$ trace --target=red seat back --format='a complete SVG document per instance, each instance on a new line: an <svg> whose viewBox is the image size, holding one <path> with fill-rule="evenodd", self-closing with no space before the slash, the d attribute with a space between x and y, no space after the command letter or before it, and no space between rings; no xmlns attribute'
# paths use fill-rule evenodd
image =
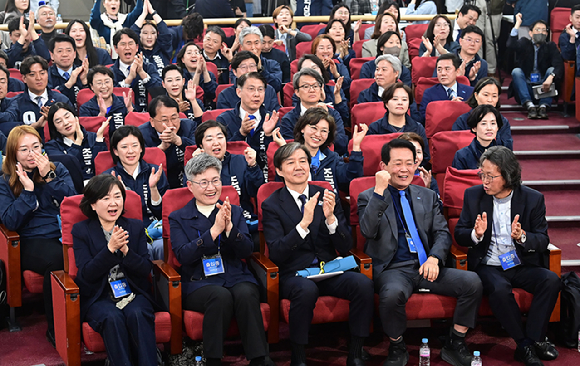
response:
<svg viewBox="0 0 580 366"><path fill-rule="evenodd" d="M128 94L131 89L130 88L118 87L114 87L113 90L113 94L119 97L123 98L123 93L125 93L125 95L129 95ZM134 93L132 96L132 103L135 104L135 99L136 97Z"/></svg>
<svg viewBox="0 0 580 366"><path fill-rule="evenodd" d="M275 43L273 46L273 48L277 49L285 53L286 53L286 48L284 44L282 43Z"/></svg>
<svg viewBox="0 0 580 366"><path fill-rule="evenodd" d="M311 49L312 41L308 42L302 42L297 44L296 47L296 60L298 60L305 54L309 54L311 53ZM312 37L315 38L315 37L316 36Z"/></svg>
<svg viewBox="0 0 580 366"><path fill-rule="evenodd" d="M73 238L71 232L74 225L79 222L87 219L80 209L79 205L84 195L76 195L64 198L60 205L60 209L62 224L62 238L64 258L65 261L64 266L65 271L72 277L76 277L77 271L73 249ZM126 190L126 198L124 206L125 211L123 217L142 220L142 214L141 199L138 194L132 191Z"/></svg>
<svg viewBox="0 0 580 366"><path fill-rule="evenodd" d="M14 68L10 68L9 70L10 72L10 77L13 78L23 81L23 79L22 75L18 69Z"/></svg>
<svg viewBox="0 0 580 366"><path fill-rule="evenodd" d="M375 121L383 117L386 111L383 102L369 102L365 103L356 104L351 110L351 123L352 127L359 124L364 123L368 126Z"/></svg>
<svg viewBox="0 0 580 366"><path fill-rule="evenodd" d="M289 107L281 107L278 111L279 116L279 120L281 120L285 114L289 112L295 108L291 106Z"/></svg>
<svg viewBox="0 0 580 366"><path fill-rule="evenodd" d="M275 182L276 172L274 164L274 155L276 151L277 151L279 147L277 143L275 142L270 142L270 144L268 145L266 153L267 153L268 177L268 182ZM289 139L285 141L288 143L295 141L293 139ZM261 224L261 219L259 224L260 226Z"/></svg>
<svg viewBox="0 0 580 366"><path fill-rule="evenodd" d="M481 180L476 173L480 170L458 170L449 166L446 171L442 196L441 196L443 204L447 211L448 218L459 218L463 206L464 192L467 188L481 184Z"/></svg>
<svg viewBox="0 0 580 366"><path fill-rule="evenodd" d="M419 55L419 49L422 42L421 38L417 39L407 40L408 50L409 57L411 61L418 57Z"/></svg>
<svg viewBox="0 0 580 366"><path fill-rule="evenodd" d="M283 106L286 107L292 107L292 97L294 94L294 90L292 82L289 82L284 85L283 90Z"/></svg>
<svg viewBox="0 0 580 366"><path fill-rule="evenodd" d="M362 57L358 58L359 57L351 59L349 63L350 73L352 80L355 80L359 78L362 67L366 62L371 61L375 59L374 57Z"/></svg>
<svg viewBox="0 0 580 366"><path fill-rule="evenodd" d="M441 101L433 101L428 104L426 111L425 126L426 135L430 140L436 132L451 131L453 125L457 118L463 114L471 111L471 107L467 103L447 100Z"/></svg>
<svg viewBox="0 0 580 366"><path fill-rule="evenodd" d="M125 125L131 125L137 127L138 127L145 123L150 121L150 117L149 113L145 112L129 112L125 118Z"/></svg>
<svg viewBox="0 0 580 366"><path fill-rule="evenodd" d="M365 32L367 29L375 26L376 25L371 23L369 24L363 23L360 25L359 32L359 39L363 40L364 38Z"/></svg>
<svg viewBox="0 0 580 366"><path fill-rule="evenodd" d="M470 144L474 138L474 134L468 130L461 131L445 131L436 133L430 140L430 146L432 161L432 173L436 174L441 173L445 173L447 169L452 163L456 152L460 149Z"/></svg>
<svg viewBox="0 0 580 366"><path fill-rule="evenodd" d="M304 33L309 34L312 38L313 39L315 38L320 34L318 33L328 25L325 23L319 23L321 24L309 25L305 25L300 28L300 31ZM304 43L306 42L301 42Z"/></svg>
<svg viewBox="0 0 580 366"><path fill-rule="evenodd" d="M370 87L375 81L374 79L353 79L350 88L350 98L349 105L351 110L357 104L357 100L361 92L366 89Z"/></svg>
<svg viewBox="0 0 580 366"><path fill-rule="evenodd" d="M417 57L412 60L412 84L416 85L421 77L432 78L435 70L437 57Z"/></svg>
<svg viewBox="0 0 580 366"><path fill-rule="evenodd" d="M355 52L356 59L357 58L361 58L363 57L362 54L363 43L367 42L369 40L362 39L358 41L357 41L352 44L352 48Z"/></svg>
<svg viewBox="0 0 580 366"><path fill-rule="evenodd" d="M214 102L217 102L217 98L220 93L225 89L229 87L233 86L233 84L219 84L217 87L216 92L216 96L214 100Z"/></svg>
<svg viewBox="0 0 580 366"><path fill-rule="evenodd" d="M19 92L8 92L6 95L7 98L12 98L23 92L21 91Z"/></svg>
<svg viewBox="0 0 580 366"><path fill-rule="evenodd" d="M560 35L565 27L570 23L570 16L571 12L570 8L554 7L550 14L550 28L552 35L550 40L558 44L559 39Z"/></svg>
<svg viewBox="0 0 580 366"><path fill-rule="evenodd" d="M374 176L376 172L380 170L379 164L381 160L381 152L382 146L401 135L401 133L389 133L391 134L375 135L366 135L361 145L361 150L364 156L363 175L366 176ZM353 146L353 142L352 138L349 142L348 149L351 153Z"/></svg>
<svg viewBox="0 0 580 366"><path fill-rule="evenodd" d="M208 71L212 73L217 79L218 75L218 70L217 65L212 62L206 62L206 66Z"/></svg>
<svg viewBox="0 0 580 366"><path fill-rule="evenodd" d="M293 80L294 74L298 72L298 59L294 59L296 60L291 61L290 66L290 82L294 81Z"/></svg>
<svg viewBox="0 0 580 366"><path fill-rule="evenodd" d="M421 39L428 27L428 24L412 24L405 27L404 31L406 35L407 42L412 39Z"/></svg>
<svg viewBox="0 0 580 366"><path fill-rule="evenodd" d="M244 154L245 149L250 146L244 141L231 141L227 143L226 151L231 154L245 155ZM184 155L184 166L190 160L197 147L196 145L190 145L192 146L187 146Z"/></svg>
<svg viewBox="0 0 580 366"><path fill-rule="evenodd" d="M216 120L217 117L221 114L231 109L215 109L213 110L208 110L203 113L202 118L202 123L208 120Z"/></svg>
<svg viewBox="0 0 580 366"><path fill-rule="evenodd" d="M235 35L235 29L231 27L222 27L222 29L227 37L231 37L231 36ZM204 31L205 33L205 30Z"/></svg>
<svg viewBox="0 0 580 366"><path fill-rule="evenodd" d="M167 175L167 170L166 157L163 151L156 147L145 147L145 153L143 159L146 162L150 164L159 165L163 164L162 167L165 174ZM94 160L95 166L95 175L98 175L111 168L115 166L110 151L100 151Z"/></svg>
<svg viewBox="0 0 580 366"><path fill-rule="evenodd" d="M89 101L94 95L93 91L89 88L85 88L80 90L77 95L77 104L80 110L80 106Z"/></svg>

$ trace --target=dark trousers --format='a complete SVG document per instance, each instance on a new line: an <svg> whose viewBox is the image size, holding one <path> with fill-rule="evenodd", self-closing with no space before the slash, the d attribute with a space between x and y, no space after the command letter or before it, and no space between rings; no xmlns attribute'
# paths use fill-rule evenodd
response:
<svg viewBox="0 0 580 366"><path fill-rule="evenodd" d="M349 326L351 335L358 337L368 337L373 311L374 303L373 282L363 274L354 272L344 272L346 273L317 282L301 277L290 277L280 282L281 297L291 301L289 316L290 340L295 343L304 345L308 343L308 335L316 302L320 296L333 296L350 301L349 312Z"/></svg>
<svg viewBox="0 0 580 366"><path fill-rule="evenodd" d="M154 311L152 305L144 295L138 295L125 307L120 311L109 296L110 290L105 289L103 296L90 306L87 312L86 319L90 326L102 336L105 346L108 358L112 365L119 366L136 365L157 366L157 352L155 336Z"/></svg>
<svg viewBox="0 0 580 366"><path fill-rule="evenodd" d="M268 355L267 345L260 306L259 290L255 284L247 282L241 282L230 288L214 285L208 285L200 288L189 294L185 300L184 305L185 309L204 313L203 326L203 333L204 353L207 358L223 358L223 343L231 322L232 316L235 315L240 332L242 343L248 360Z"/></svg>
<svg viewBox="0 0 580 366"><path fill-rule="evenodd" d="M495 316L513 339L517 341L522 341L527 337L534 341L540 341L544 339L551 314L556 302L560 288L560 278L553 272L544 268L527 265L521 265L505 271L499 266L490 266L481 263L475 270L481 279L485 294L489 296L489 304ZM524 329L521 319L521 313L511 288L520 288L534 295L527 319L526 329Z"/></svg>
<svg viewBox="0 0 580 366"><path fill-rule="evenodd" d="M63 250L61 242L56 238L21 238L21 270L29 270L44 276L43 285L43 291L45 314L48 324L49 329L53 330L54 324L54 319L52 301L51 278L50 272L64 269Z"/></svg>
<svg viewBox="0 0 580 366"><path fill-rule="evenodd" d="M474 328L482 296L482 284L476 273L452 268L441 268L437 278L433 283L425 279L419 273L419 262L415 260L415 263L397 268L387 269L375 277L374 281L376 290L379 295L379 312L384 332L391 338L396 339L405 332L407 323L406 310L406 304L411 295L419 289L427 289L430 293L453 297L457 298L457 303L455 308L453 320L454 324Z"/></svg>

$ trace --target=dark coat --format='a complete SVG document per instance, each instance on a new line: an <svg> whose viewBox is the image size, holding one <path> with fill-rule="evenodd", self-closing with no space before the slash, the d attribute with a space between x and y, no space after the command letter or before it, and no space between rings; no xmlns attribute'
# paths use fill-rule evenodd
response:
<svg viewBox="0 0 580 366"><path fill-rule="evenodd" d="M425 90L420 106L419 110L422 118L420 122L424 123L426 110L428 104L432 101L449 100L449 98L445 89L442 84L439 83ZM473 92L473 87L462 84L457 81L457 96L463 98L463 101L467 101Z"/></svg>
<svg viewBox="0 0 580 366"><path fill-rule="evenodd" d="M257 197L258 190L265 181L263 172L257 164L253 167L248 166L244 155L232 154L226 151L222 164L221 177L222 185L230 185L234 187L240 197L240 204L244 211L244 217L247 219L258 219L254 212L254 206L251 200L252 197Z"/></svg>
<svg viewBox="0 0 580 366"><path fill-rule="evenodd" d="M49 78L48 87L50 89L55 89L67 97L72 105L76 107L76 96L80 90L87 87L87 85L83 85L79 76L76 82L71 88L67 88L65 85L68 80L67 80L61 76L56 65L54 64L49 67L48 74ZM78 67L73 66L73 70Z"/></svg>
<svg viewBox="0 0 580 366"><path fill-rule="evenodd" d="M338 194L338 189L348 194L350 182L354 179L363 176L363 168L364 158L362 152L358 152L354 151L350 154L348 163L345 163L343 158L336 153L326 148L320 151L327 156L320 163L319 168L315 170L311 167L310 171L312 176L312 181L327 181L334 188L335 194Z"/></svg>
<svg viewBox="0 0 580 366"><path fill-rule="evenodd" d="M236 85L233 85L225 89L220 92L217 98L217 109L228 109L235 108L238 103L240 102L240 98L236 95ZM264 102L265 109L268 111L279 110L281 106L280 105L277 94L275 90L269 83L266 87Z"/></svg>
<svg viewBox="0 0 580 366"><path fill-rule="evenodd" d="M282 71L282 83L286 83L291 82L290 77L290 61L286 53L276 48L272 48L270 52L262 52L261 55L267 59L272 60L278 62Z"/></svg>
<svg viewBox="0 0 580 366"><path fill-rule="evenodd" d="M507 118L502 115L502 127L498 132L496 138L497 145L504 146L513 151L513 141L511 133L511 127ZM467 120L471 112L466 112L457 118L452 127L452 131L468 130L472 130L467 124Z"/></svg>
<svg viewBox="0 0 580 366"><path fill-rule="evenodd" d="M112 94L113 102L106 117L112 117L109 126L109 136L111 137L116 129L124 125L124 120L128 113L127 108L122 97L117 96ZM81 117L96 117L100 113L100 109L98 105L97 97L93 96L91 99L80 106L79 115Z"/></svg>
<svg viewBox="0 0 580 366"><path fill-rule="evenodd" d="M13 43L8 50L5 51L8 56L8 60L7 65L10 68L19 68L20 63L28 56L37 55L47 60L51 60L50 53L47 46L40 36L38 39L30 43L27 50L23 53L23 46L18 42Z"/></svg>
<svg viewBox="0 0 580 366"><path fill-rule="evenodd" d="M259 71L266 80L268 84L274 88L276 92L282 91L282 81L283 75L281 67L279 63L273 60L268 59L263 56L260 56L262 65L262 69ZM237 78L230 69L229 78L231 83L235 85Z"/></svg>
<svg viewBox="0 0 580 366"><path fill-rule="evenodd" d="M135 97L135 112L146 112L148 104L148 94L151 94L153 98L158 95L161 91L166 92L162 87L162 81L155 64L150 63L145 59L143 63L143 68L150 78L147 83L143 83L143 82L139 75L134 78L130 86ZM114 87L120 87L120 85L125 79L123 72L119 69L120 61L116 60L114 64L110 68L114 75Z"/></svg>
<svg viewBox="0 0 580 366"><path fill-rule="evenodd" d="M534 46L531 40L527 38L518 39L518 35L508 37L507 47L512 49L516 56L516 62L515 67L520 67L528 79L533 70L534 66L535 53ZM537 62L538 72L543 76L549 67L554 67L555 80L558 81L563 77L564 72L563 61L557 46L554 42L548 42L541 45L538 51L538 58Z"/></svg>
<svg viewBox="0 0 580 366"><path fill-rule="evenodd" d="M578 32L575 43L570 43L570 38L569 34L565 31L560 34L559 41L559 46L562 58L565 60L575 61L576 57L576 48L579 44L578 43Z"/></svg>
<svg viewBox="0 0 580 366"><path fill-rule="evenodd" d="M459 170L478 169L479 165L479 160L481 156L488 148L493 146L497 146L496 140L493 140L488 147L483 147L475 137L469 145L461 149L456 152L452 163L452 167Z"/></svg>

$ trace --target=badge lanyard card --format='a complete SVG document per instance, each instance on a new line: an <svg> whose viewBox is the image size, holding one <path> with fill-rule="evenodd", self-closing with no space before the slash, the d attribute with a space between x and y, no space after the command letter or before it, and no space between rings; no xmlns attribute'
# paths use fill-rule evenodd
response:
<svg viewBox="0 0 580 366"><path fill-rule="evenodd" d="M398 210L397 206L394 202L395 198L393 196L393 206L394 206L397 213L397 215L403 226L405 234L405 237L407 241L410 253L417 254L417 248L410 234L405 225L405 222L403 221L401 216Z"/></svg>
<svg viewBox="0 0 580 366"><path fill-rule="evenodd" d="M219 274L225 273L223 261L221 255L221 233L218 237L218 254L211 256L203 256L202 259L203 268L205 276L207 277ZM198 234L201 238L201 232L198 229Z"/></svg>
<svg viewBox="0 0 580 366"><path fill-rule="evenodd" d="M514 245L512 240L509 245L501 244L500 245L492 223L492 231L496 242L498 246L503 245L507 247L513 247L513 249L506 253L502 254L498 256L502 267L504 271L515 267L521 264Z"/></svg>

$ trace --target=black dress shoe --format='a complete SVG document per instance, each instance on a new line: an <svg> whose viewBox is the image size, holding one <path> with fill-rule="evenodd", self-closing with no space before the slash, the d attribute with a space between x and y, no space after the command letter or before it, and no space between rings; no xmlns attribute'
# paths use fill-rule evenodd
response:
<svg viewBox="0 0 580 366"><path fill-rule="evenodd" d="M465 342L464 339L460 340L453 340L449 336L447 340L441 351L441 356L443 360L450 364L454 366L470 366L472 359L472 355Z"/></svg>
<svg viewBox="0 0 580 366"><path fill-rule="evenodd" d="M371 356L368 351L365 350L363 346L361 353L361 359L364 361L369 361L371 358Z"/></svg>
<svg viewBox="0 0 580 366"><path fill-rule="evenodd" d="M46 332L46 338L50 344L54 347L52 348L56 348L55 341L54 330L48 329Z"/></svg>
<svg viewBox="0 0 580 366"><path fill-rule="evenodd" d="M350 355L347 359L346 365L349 366L366 366L366 365L365 361L361 358L351 358Z"/></svg>
<svg viewBox="0 0 580 366"><path fill-rule="evenodd" d="M538 357L535 352L535 348L532 344L524 347L517 347L515 351L514 357L516 361L523 362L527 366L544 366L540 359Z"/></svg>
<svg viewBox="0 0 580 366"><path fill-rule="evenodd" d="M544 342L536 342L534 345L535 350L537 355L541 360L545 360L549 361L554 360L558 357L559 353L556 349L554 344L548 341L547 337Z"/></svg>
<svg viewBox="0 0 580 366"><path fill-rule="evenodd" d="M389 353L387 358L383 365L384 366L405 366L407 363L409 358L409 354L407 350L406 345L402 339L400 342L396 344L391 341L389 348Z"/></svg>

